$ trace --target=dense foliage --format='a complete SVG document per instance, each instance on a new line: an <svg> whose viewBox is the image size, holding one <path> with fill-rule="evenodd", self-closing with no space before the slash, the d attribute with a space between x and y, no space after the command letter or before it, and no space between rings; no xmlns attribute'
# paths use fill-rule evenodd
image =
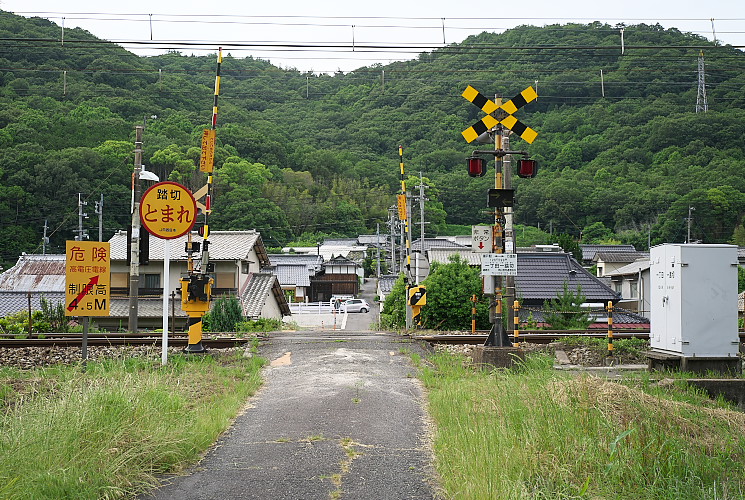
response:
<svg viewBox="0 0 745 500"><path fill-rule="evenodd" d="M526 149L541 167L536 179L516 179L516 222L578 239L632 243L643 249L650 243L684 241L689 207L693 207L692 238L710 243L731 241L745 244L745 175L745 102L744 53L677 30L641 24L625 27L625 52L620 51L619 28L596 22L586 25L522 26L499 34L483 33L408 61L331 75L280 69L262 60L224 56L217 136L213 229L257 229L272 248L303 239L305 234L349 236L384 228L399 185L398 145L402 143L410 190L422 181L427 187L425 214L427 236L447 233L450 226L488 222L483 201L494 177L468 178L463 161L477 145L467 145L459 133L483 115L459 95L469 83L488 96L497 91L509 97L535 84L540 97L515 115L540 134L531 146L512 136L512 149ZM0 12L0 214L0 265L12 264L21 252L40 251L44 223L48 220L49 251L61 252L77 225L78 192L89 202L84 227L94 234L93 202L104 196L103 225L106 239L129 222L134 125L144 124L144 164L163 179L176 180L195 190L206 183L198 168L201 133L211 120L216 58L186 56L176 53L141 58L79 29L65 30L65 44L48 42L59 38L59 27L48 21ZM709 112L695 113L698 47L705 47Z"/></svg>
<svg viewBox="0 0 745 500"><path fill-rule="evenodd" d="M483 295L480 269L471 266L458 255L454 255L447 264L434 263L427 278L422 283L427 288L427 305L421 309L422 328L444 330L467 330L471 328L473 296L477 297L476 310L477 329L489 329L489 298ZM386 328L404 328L406 323L406 289L403 274L397 280L391 292L386 298L381 316L381 325Z"/></svg>

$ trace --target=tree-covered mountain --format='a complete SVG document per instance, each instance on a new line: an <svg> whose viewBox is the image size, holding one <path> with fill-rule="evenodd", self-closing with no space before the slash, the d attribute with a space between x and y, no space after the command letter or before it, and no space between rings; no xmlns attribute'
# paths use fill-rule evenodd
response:
<svg viewBox="0 0 745 500"><path fill-rule="evenodd" d="M478 146L466 144L460 133L484 114L460 96L467 85L508 99L532 84L540 96L515 115L540 134L530 146L513 134L511 148L528 150L541 166L536 179L516 179L516 222L598 241L619 240L645 247L648 242L683 241L689 209L693 207L692 237L706 242L745 241L742 219L745 212L745 56L741 51L658 25L612 26L596 23L514 28L500 34L484 33L402 62L331 75L281 69L259 59L224 56L218 118L213 229L259 229L270 247L325 234L351 235L383 228L400 185L398 147L403 144L410 189L418 183L420 171L427 186L427 236L445 232L447 224L486 223L485 191L494 184L493 176L468 178L464 160ZM59 26L48 21L0 12L0 262L7 265L21 252L39 251L45 219L49 221L52 251L60 251L77 226L78 192L88 200L86 228L94 235L97 225L92 205L103 193L105 238L128 224L135 124L144 124L144 162L148 170L196 189L206 182L198 167L201 134L211 120L216 58L187 56L175 53L142 58L79 29L66 29L63 45ZM696 113L698 57L704 46L708 113Z"/></svg>

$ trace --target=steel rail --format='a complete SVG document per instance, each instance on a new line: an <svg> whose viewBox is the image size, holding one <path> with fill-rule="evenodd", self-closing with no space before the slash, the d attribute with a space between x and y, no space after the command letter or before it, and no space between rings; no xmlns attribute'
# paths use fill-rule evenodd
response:
<svg viewBox="0 0 745 500"><path fill-rule="evenodd" d="M79 347L82 343L82 337L76 338L66 338L0 339L0 348L51 347ZM143 336L100 336L88 338L88 346L104 346L117 347L121 346L160 345L162 341L160 336L155 337ZM226 348L250 342L252 338L242 338L230 337L228 338L220 338L204 339L206 347L219 348ZM188 342L188 337L169 337L169 346L186 346Z"/></svg>

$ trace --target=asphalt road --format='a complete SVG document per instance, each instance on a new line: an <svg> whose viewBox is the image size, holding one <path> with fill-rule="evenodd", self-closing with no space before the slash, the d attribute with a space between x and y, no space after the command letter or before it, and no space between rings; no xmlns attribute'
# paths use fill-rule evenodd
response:
<svg viewBox="0 0 745 500"><path fill-rule="evenodd" d="M340 331L307 331L277 334L262 345L259 352L273 363L265 371L266 383L244 412L199 465L185 475L174 478L148 498L163 499L426 499L438 498L429 440L423 393L408 353L420 351L418 346L397 336L368 331Z"/></svg>

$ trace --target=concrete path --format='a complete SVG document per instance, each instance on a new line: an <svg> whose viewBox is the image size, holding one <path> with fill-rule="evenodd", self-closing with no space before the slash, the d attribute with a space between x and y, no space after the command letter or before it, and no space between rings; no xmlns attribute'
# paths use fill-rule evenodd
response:
<svg viewBox="0 0 745 500"><path fill-rule="evenodd" d="M404 341L400 337L372 332L330 332L304 331L275 335L260 348L261 354L271 360L271 366L265 370L266 383L247 410L199 465L185 476L175 478L148 498L164 499L431 499L437 497L422 391L408 354L419 350L416 344Z"/></svg>

